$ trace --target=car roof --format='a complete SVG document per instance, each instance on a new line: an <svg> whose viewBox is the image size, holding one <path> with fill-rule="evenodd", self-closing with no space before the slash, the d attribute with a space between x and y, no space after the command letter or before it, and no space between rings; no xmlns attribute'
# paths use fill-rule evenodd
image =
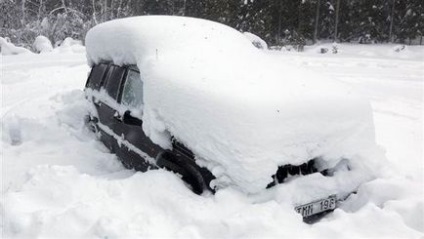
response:
<svg viewBox="0 0 424 239"><path fill-rule="evenodd" d="M230 54L239 53L245 51L250 51L254 48L250 41L242 34L236 30L222 24L206 20L187 17L165 16L140 16L109 21L98 25L92 28L87 34L85 41L89 63L94 64L104 61L110 61L118 65L127 64L135 64L144 58L159 58L163 55L172 52L176 52L188 54L207 55L207 53L218 52Z"/></svg>

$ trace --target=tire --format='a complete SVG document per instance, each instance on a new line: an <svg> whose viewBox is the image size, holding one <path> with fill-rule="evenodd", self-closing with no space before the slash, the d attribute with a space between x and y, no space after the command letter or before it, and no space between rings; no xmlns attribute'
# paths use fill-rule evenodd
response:
<svg viewBox="0 0 424 239"><path fill-rule="evenodd" d="M200 195L206 190L210 189L212 191L205 180L200 170L200 167L196 165L193 161L184 157L179 157L175 155L169 151L163 151L157 158L157 166L181 175L184 182L190 185L192 191L196 194Z"/></svg>

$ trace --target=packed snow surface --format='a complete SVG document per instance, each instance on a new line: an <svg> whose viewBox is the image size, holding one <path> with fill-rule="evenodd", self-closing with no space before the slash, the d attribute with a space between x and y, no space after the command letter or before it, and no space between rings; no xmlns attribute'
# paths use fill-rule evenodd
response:
<svg viewBox="0 0 424 239"><path fill-rule="evenodd" d="M83 117L88 111L83 91L88 71L84 54L69 52L2 56L0 61L2 135L1 192L1 228L3 238L145 238L150 237L209 238L422 238L424 234L423 131L423 62L424 48L411 46L402 51L397 52L394 45L349 45L339 44L339 54L318 54L313 48L307 48L305 53L285 52L268 52L276 63L283 65L293 64L303 69L318 71L350 86L352 91L370 100L375 124L377 143L385 148L388 161L384 167L378 167L379 177L360 186L358 193L349 197L339 208L316 224L306 225L293 209L292 198L307 200L310 196L336 184L335 180L315 174L305 177L300 177L255 195L247 195L232 187L221 189L214 195L195 196L175 174L160 170L141 173L124 169L113 155L84 127Z"/></svg>
<svg viewBox="0 0 424 239"><path fill-rule="evenodd" d="M111 61L116 64L138 64L145 86L144 97L143 131L156 143L164 147L170 147L170 134L186 145L197 155L199 163L206 165L217 178L215 184L222 186L233 183L247 192L256 193L266 188L280 165L299 165L319 156L332 168L343 158L351 160L351 168L359 168L363 171L362 180L368 179L370 173L364 169L376 168L381 156L375 143L371 109L368 102L357 97L349 87L327 77L321 77L296 66L278 63L269 55L253 47L244 35L224 25L204 20L181 17L148 16L116 20L98 25L88 32L86 40L88 60L93 64L105 61Z"/></svg>

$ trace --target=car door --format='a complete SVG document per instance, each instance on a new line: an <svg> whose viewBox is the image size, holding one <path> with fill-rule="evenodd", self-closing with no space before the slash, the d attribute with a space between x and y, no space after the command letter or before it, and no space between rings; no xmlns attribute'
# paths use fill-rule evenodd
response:
<svg viewBox="0 0 424 239"><path fill-rule="evenodd" d="M134 67L128 67L126 74L121 84L118 100L121 108L125 112L116 112L116 118L118 122L115 126L114 130L116 134L122 136L122 140L119 145L117 153L120 158L133 168L137 170L144 171L155 165L154 160L163 149L159 146L153 143L145 134L142 128L142 119L144 103L143 100L144 90L142 78L140 76L140 72Z"/></svg>
<svg viewBox="0 0 424 239"><path fill-rule="evenodd" d="M113 69L113 65L103 63L96 65L93 67L86 85L86 90L85 92L87 99L91 102L94 107L90 114L90 118L89 120L95 124L96 129L100 134L100 139L105 146L112 152L116 151L115 150L115 144L116 138L115 140L112 134L111 134L114 122L112 121L113 117L114 110L105 89L105 86L110 79L109 78Z"/></svg>

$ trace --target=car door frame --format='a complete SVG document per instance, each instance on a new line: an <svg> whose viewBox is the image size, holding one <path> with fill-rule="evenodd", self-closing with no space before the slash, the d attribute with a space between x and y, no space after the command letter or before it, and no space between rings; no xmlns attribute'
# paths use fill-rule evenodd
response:
<svg viewBox="0 0 424 239"><path fill-rule="evenodd" d="M109 75L111 70L112 64L103 62L93 66L92 71L91 71L86 84L86 96L95 108L91 110L90 115L88 120L95 124L95 131L98 131L100 139L107 148L114 154L116 147L116 141L111 133L111 129L113 128L113 123L114 123L112 119L114 110L113 103L107 101L111 100L105 100L103 94L107 94L106 90L104 89ZM98 83L96 87L90 87L89 85L92 79L94 73L93 68L101 65L105 65L106 67L102 74L101 78Z"/></svg>
<svg viewBox="0 0 424 239"><path fill-rule="evenodd" d="M118 121L113 130L115 134L121 136L121 140L118 145L120 147L115 150L118 156L124 163L127 167L135 169L139 171L146 171L152 168L156 168L156 158L164 149L152 142L150 138L146 136L142 128L143 121L139 117L130 115L131 109L122 104L123 93L125 85L128 79L128 75L130 71L136 71L140 76L140 80L144 81L141 77L141 73L135 65L124 66L126 70L122 80L121 80L118 93L116 99L117 103L124 112L117 112L118 116L117 119ZM139 121L139 124L136 123L126 122L125 117L133 118L135 122ZM143 96L144 94L144 86L143 88Z"/></svg>

